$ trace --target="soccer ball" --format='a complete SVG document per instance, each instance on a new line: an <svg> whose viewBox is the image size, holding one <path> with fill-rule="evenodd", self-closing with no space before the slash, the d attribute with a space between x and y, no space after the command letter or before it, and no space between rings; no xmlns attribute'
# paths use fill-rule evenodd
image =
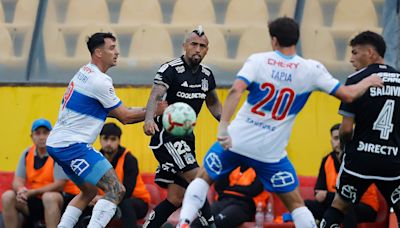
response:
<svg viewBox="0 0 400 228"><path fill-rule="evenodd" d="M171 134L175 136L180 137L185 136L192 133L194 127L196 123L196 114L192 107L185 103L181 102L177 102L170 105L164 111L162 120L164 129Z"/></svg>

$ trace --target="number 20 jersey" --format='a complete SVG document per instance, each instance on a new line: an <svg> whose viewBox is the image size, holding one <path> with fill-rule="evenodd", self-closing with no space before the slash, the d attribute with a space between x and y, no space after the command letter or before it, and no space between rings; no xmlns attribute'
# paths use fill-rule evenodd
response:
<svg viewBox="0 0 400 228"><path fill-rule="evenodd" d="M312 91L319 90L331 94L335 93L340 84L337 79L332 77L322 64L316 61L304 59L296 55L292 56L285 56L279 52L271 52L259 53L251 55L238 73L237 77L245 82L248 86L249 93L247 99L230 125L228 129L233 144L231 150L239 154L264 162L277 162L287 155L286 149L291 132L292 127L296 116L303 107Z"/></svg>
<svg viewBox="0 0 400 228"><path fill-rule="evenodd" d="M367 67L349 76L345 84L355 84L371 74L375 73L379 75L384 82L384 87L380 88L370 88L364 95L354 102L350 104L342 103L339 112L342 116L354 117L355 123L353 138L345 147L344 169L348 172L361 178L370 178L388 180L400 179L400 156L399 152L400 138L400 73L390 66L382 64L372 64Z"/></svg>

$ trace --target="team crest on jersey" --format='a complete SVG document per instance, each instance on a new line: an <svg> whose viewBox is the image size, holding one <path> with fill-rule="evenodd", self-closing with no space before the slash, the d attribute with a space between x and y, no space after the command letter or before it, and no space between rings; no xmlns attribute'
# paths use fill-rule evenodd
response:
<svg viewBox="0 0 400 228"><path fill-rule="evenodd" d="M185 67L183 66L176 66L175 69L177 72L177 73L181 73L185 72Z"/></svg>
<svg viewBox="0 0 400 228"><path fill-rule="evenodd" d="M209 88L208 87L208 80L204 78L203 80L202 78L201 89L202 91L207 92Z"/></svg>

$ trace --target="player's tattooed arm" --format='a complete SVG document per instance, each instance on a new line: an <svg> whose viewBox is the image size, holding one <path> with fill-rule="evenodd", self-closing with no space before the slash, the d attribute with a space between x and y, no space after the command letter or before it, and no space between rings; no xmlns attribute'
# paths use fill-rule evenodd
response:
<svg viewBox="0 0 400 228"><path fill-rule="evenodd" d="M120 204L119 203L123 198L125 194L125 190L124 186L120 183L114 169L109 169L99 181L97 184L97 188L98 187L104 191L105 193L104 199L108 200L116 204Z"/></svg>
<svg viewBox="0 0 400 228"><path fill-rule="evenodd" d="M150 96L147 103L146 108L145 122L143 128L145 134L148 135L154 135L156 131L159 131L157 124L154 121L154 117L156 113L158 104L162 102L163 98L167 91L167 87L165 85L159 84L154 84Z"/></svg>
<svg viewBox="0 0 400 228"><path fill-rule="evenodd" d="M219 121L220 121L222 110L222 105L215 90L214 90L207 92L206 100L206 104L211 113L214 117L216 119Z"/></svg>

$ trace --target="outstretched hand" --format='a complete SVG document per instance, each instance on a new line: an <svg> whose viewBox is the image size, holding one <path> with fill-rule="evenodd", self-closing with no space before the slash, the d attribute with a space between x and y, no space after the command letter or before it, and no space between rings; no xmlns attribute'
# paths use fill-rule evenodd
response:
<svg viewBox="0 0 400 228"><path fill-rule="evenodd" d="M149 136L150 136L154 135L157 130L158 133L159 129L157 125L153 119L150 120L146 120L143 127L144 133Z"/></svg>
<svg viewBox="0 0 400 228"><path fill-rule="evenodd" d="M364 81L369 84L370 87L383 87L383 80L376 74L371 74L371 75L363 79L363 81Z"/></svg>

